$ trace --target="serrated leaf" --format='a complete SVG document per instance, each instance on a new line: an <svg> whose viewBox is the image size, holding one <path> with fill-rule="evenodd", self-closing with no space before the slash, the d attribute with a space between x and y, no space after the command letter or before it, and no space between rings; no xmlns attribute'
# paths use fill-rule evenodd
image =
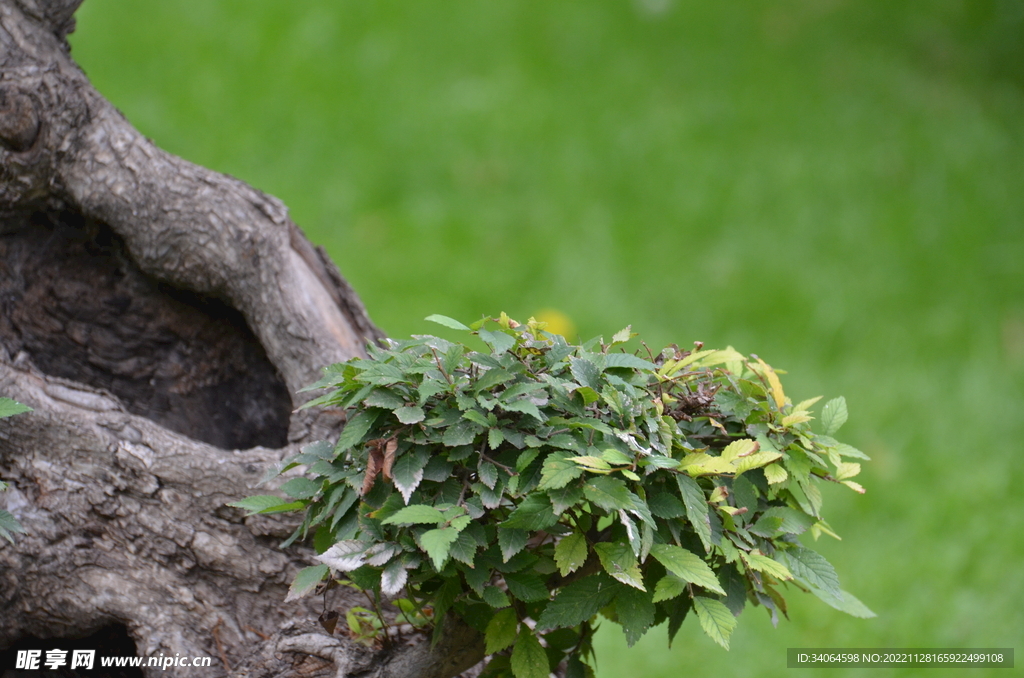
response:
<svg viewBox="0 0 1024 678"><path fill-rule="evenodd" d="M600 377L600 372L595 364L588 360L580 358L569 357L570 371L578 383L582 386L590 388L597 392L601 390Z"/></svg>
<svg viewBox="0 0 1024 678"><path fill-rule="evenodd" d="M502 528L513 528L533 531L542 530L556 523L558 519L555 515L550 501L544 493L532 493L527 496L522 503L517 506L505 521L500 524Z"/></svg>
<svg viewBox="0 0 1024 678"><path fill-rule="evenodd" d="M718 600L696 595L693 599L693 607L697 614L702 628L710 638L727 650L729 649L729 638L736 625L736 619L725 605Z"/></svg>
<svg viewBox="0 0 1024 678"><path fill-rule="evenodd" d="M712 534L708 506L704 493L695 480L687 475L677 473L676 478L686 510L688 519L704 546L706 551L710 552L712 547Z"/></svg>
<svg viewBox="0 0 1024 678"><path fill-rule="evenodd" d="M584 495L588 501L601 508L610 511L615 511L623 509L629 510L633 508L633 503L626 485L620 479L604 476L590 479L584 486Z"/></svg>
<svg viewBox="0 0 1024 678"><path fill-rule="evenodd" d="M822 556L813 550L798 546L782 552L792 573L799 581L816 587L838 598L842 597L838 576L832 565Z"/></svg>
<svg viewBox="0 0 1024 678"><path fill-rule="evenodd" d="M677 518L686 515L686 510L682 502L673 495L668 492L663 491L652 494L648 496L648 503L651 513L659 518L670 519Z"/></svg>
<svg viewBox="0 0 1024 678"><path fill-rule="evenodd" d="M772 463L764 466L764 474L769 484L777 484L785 482L788 477L788 473L782 465L776 463Z"/></svg>
<svg viewBox="0 0 1024 678"><path fill-rule="evenodd" d="M511 666L515 678L548 678L550 671L550 667L547 654L533 633L527 626L520 630L511 657Z"/></svg>
<svg viewBox="0 0 1024 678"><path fill-rule="evenodd" d="M836 452L842 456L858 458L864 460L870 460L870 457L856 448L844 443L838 443L835 447Z"/></svg>
<svg viewBox="0 0 1024 678"><path fill-rule="evenodd" d="M456 320L446 316L438 314L431 314L425 318L426 321L430 321L455 330L469 331L471 328Z"/></svg>
<svg viewBox="0 0 1024 678"><path fill-rule="evenodd" d="M419 524L439 524L445 520L444 514L434 507L420 504L415 504L406 506L381 522L385 524L408 525Z"/></svg>
<svg viewBox="0 0 1024 678"><path fill-rule="evenodd" d="M572 481L582 475L583 471L577 463L571 459L572 455L565 452L552 452L545 460L542 467L542 474L538 490L544 490L559 489L564 487Z"/></svg>
<svg viewBox="0 0 1024 678"><path fill-rule="evenodd" d="M616 615L625 635L628 647L632 647L654 623L656 609L650 593L627 587L622 590L616 598Z"/></svg>
<svg viewBox="0 0 1024 678"><path fill-rule="evenodd" d="M376 409L361 411L348 420L340 435L334 450L336 455L341 453L351 448L362 440L365 435L376 421L381 411Z"/></svg>
<svg viewBox="0 0 1024 678"><path fill-rule="evenodd" d="M296 477L290 479L281 486L280 490L294 499L308 499L316 495L320 490L321 484L304 477Z"/></svg>
<svg viewBox="0 0 1024 678"><path fill-rule="evenodd" d="M564 577L576 570L586 562L588 555L587 541L583 534L576 531L560 540L557 544L554 551L554 558L560 574Z"/></svg>
<svg viewBox="0 0 1024 678"><path fill-rule="evenodd" d="M436 571L440 573L449 555L451 546L458 536L458 531L450 527L429 530L420 535L419 540L420 545L430 558Z"/></svg>
<svg viewBox="0 0 1024 678"><path fill-rule="evenodd" d="M401 423L409 425L418 423L424 420L426 416L423 408L417 405L412 405L395 408L393 412Z"/></svg>
<svg viewBox="0 0 1024 678"><path fill-rule="evenodd" d="M612 340L612 345L614 345L627 342L634 336L631 325L627 325L626 327L613 335Z"/></svg>
<svg viewBox="0 0 1024 678"><path fill-rule="evenodd" d="M381 578L381 594L385 596L393 596L400 592L406 584L408 577L408 570L405 566L404 559L400 558L395 558L384 568Z"/></svg>
<svg viewBox="0 0 1024 678"><path fill-rule="evenodd" d="M481 329L478 333L479 338L490 346L494 354L501 356L513 347L516 341L514 337L501 331L493 331Z"/></svg>
<svg viewBox="0 0 1024 678"><path fill-rule="evenodd" d="M392 482L402 495L404 501L408 503L413 493L422 481L424 474L423 470L430 458L428 454L422 454L409 451L397 458L392 468Z"/></svg>
<svg viewBox="0 0 1024 678"><path fill-rule="evenodd" d="M500 429L496 428L490 428L488 431L488 445L491 450L494 450L498 448L504 440L504 437Z"/></svg>
<svg viewBox="0 0 1024 678"><path fill-rule="evenodd" d="M616 580L635 588L645 590L638 562L630 545L621 543L600 542L594 545L594 550L597 554L604 570Z"/></svg>
<svg viewBox="0 0 1024 678"><path fill-rule="evenodd" d="M473 443L476 436L480 431L480 426L469 421L461 420L446 428L442 438L442 442L445 446L454 447L465 445Z"/></svg>
<svg viewBox="0 0 1024 678"><path fill-rule="evenodd" d="M524 548L529 538L529 532L521 529L510 529L499 527L497 530L497 538L503 561L507 562Z"/></svg>
<svg viewBox="0 0 1024 678"><path fill-rule="evenodd" d="M816 518L796 509L789 507L770 507L763 513L763 517L777 516L783 519L780 529L783 532L793 534L801 534L817 521Z"/></svg>
<svg viewBox="0 0 1024 678"><path fill-rule="evenodd" d="M322 554L315 558L322 563L339 572L350 572L364 565L365 561L364 553L371 543L357 540L345 540L335 544Z"/></svg>
<svg viewBox="0 0 1024 678"><path fill-rule="evenodd" d="M822 410L821 419L824 434L830 436L834 435L842 426L847 421L848 415L847 403L842 395L826 403Z"/></svg>
<svg viewBox="0 0 1024 678"><path fill-rule="evenodd" d="M499 402L499 406L506 411L523 413L531 415L538 421L543 423L546 420L539 410L537 405L528 397L508 402Z"/></svg>
<svg viewBox="0 0 1024 678"><path fill-rule="evenodd" d="M835 478L840 481L847 480L856 476L861 472L861 466L859 463L851 462L840 462L837 466L835 474Z"/></svg>
<svg viewBox="0 0 1024 678"><path fill-rule="evenodd" d="M251 515L265 512L269 510L284 506L288 506L293 505L280 497L271 495L254 495L235 502L228 503L227 506L239 508L248 511L247 515Z"/></svg>
<svg viewBox="0 0 1024 678"><path fill-rule="evenodd" d="M537 624L537 631L559 628L574 627L588 620L609 603L621 589L622 585L599 573L582 579L562 588L542 612Z"/></svg>
<svg viewBox="0 0 1024 678"><path fill-rule="evenodd" d="M654 364L637 356L626 353L610 353L605 356L605 368L628 368L653 371L658 368Z"/></svg>
<svg viewBox="0 0 1024 678"><path fill-rule="evenodd" d="M481 458L478 463L477 469L479 481L492 490L494 489L498 479L498 469L494 464Z"/></svg>
<svg viewBox="0 0 1024 678"><path fill-rule="evenodd" d="M285 602L289 602L300 598L306 595L315 589L318 584L327 576L330 570L326 564L321 564L303 568L297 572L288 592Z"/></svg>
<svg viewBox="0 0 1024 678"><path fill-rule="evenodd" d="M740 439L729 444L721 453L720 458L724 461L730 463L734 463L739 459L746 457L753 454L759 450L759 443L751 439Z"/></svg>
<svg viewBox="0 0 1024 678"><path fill-rule="evenodd" d="M0 397L0 418L5 418L28 412L34 411L31 408L7 397Z"/></svg>
<svg viewBox="0 0 1024 678"><path fill-rule="evenodd" d="M552 503L553 508L556 514L563 514L570 508L580 503L584 497L582 489L576 485L570 485L566 487L547 491L547 493Z"/></svg>
<svg viewBox="0 0 1024 678"><path fill-rule="evenodd" d="M851 615L858 618L873 618L878 616L868 608L858 599L850 593L844 590L839 591L841 595L837 596L825 591L812 586L810 590L814 595L833 608Z"/></svg>
<svg viewBox="0 0 1024 678"><path fill-rule="evenodd" d="M486 647L485 652L489 655L500 652L512 645L516 638L518 626L518 620L514 609L502 609L493 616L486 627L485 638ZM494 587L489 587L486 591Z"/></svg>
<svg viewBox="0 0 1024 678"><path fill-rule="evenodd" d="M757 357L757 362L762 371L762 375L766 378L769 384L772 397L778 409L781 410L785 404L786 400L783 388L775 370L761 359Z"/></svg>
<svg viewBox="0 0 1024 678"><path fill-rule="evenodd" d="M760 572L768 574L780 580L788 580L793 578L791 573L787 567L781 563L763 554L756 550L741 555L741 556L749 568Z"/></svg>
<svg viewBox="0 0 1024 678"><path fill-rule="evenodd" d="M13 534L18 533L25 534L25 529L13 515L8 511L4 509L0 509L0 537L1 537L13 543Z"/></svg>
<svg viewBox="0 0 1024 678"><path fill-rule="evenodd" d="M656 583L653 599L655 603L674 598L682 594L687 590L688 582L685 580L670 573L668 573Z"/></svg>
<svg viewBox="0 0 1024 678"><path fill-rule="evenodd" d="M681 547L667 544L654 544L651 549L651 555L661 563L667 571L689 582L707 589L724 595L725 592L714 573L705 561L695 554Z"/></svg>
<svg viewBox="0 0 1024 678"><path fill-rule="evenodd" d="M508 608L511 606L511 602L506 593L498 587L492 586L488 586L483 589L482 597L485 603L495 609Z"/></svg>
<svg viewBox="0 0 1024 678"><path fill-rule="evenodd" d="M503 575L509 591L514 597L524 602L536 602L547 599L550 595L548 588L537 574L531 571L510 572Z"/></svg>

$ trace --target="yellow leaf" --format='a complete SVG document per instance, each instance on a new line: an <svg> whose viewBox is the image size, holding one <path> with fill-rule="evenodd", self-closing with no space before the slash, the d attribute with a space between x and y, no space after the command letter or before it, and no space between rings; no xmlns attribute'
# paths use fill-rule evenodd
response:
<svg viewBox="0 0 1024 678"><path fill-rule="evenodd" d="M757 362L763 371L763 376L768 380L773 398L778 409L781 409L785 404L786 400L782 385L774 369L766 363L761 358L757 358Z"/></svg>
<svg viewBox="0 0 1024 678"><path fill-rule="evenodd" d="M849 462L843 462L837 465L836 479L842 481L852 478L859 474L861 470L861 466L859 463Z"/></svg>
<svg viewBox="0 0 1024 678"><path fill-rule="evenodd" d="M778 464L768 464L764 469L764 472L769 484L778 484L786 481L788 477L788 473L784 467Z"/></svg>
<svg viewBox="0 0 1024 678"><path fill-rule="evenodd" d="M734 362L740 362L744 360L744 356L731 347L726 348L728 349L718 350L704 351L704 355L699 361L699 365L703 367L710 367L722 364Z"/></svg>
<svg viewBox="0 0 1024 678"><path fill-rule="evenodd" d="M722 486L716 486L712 493L708 499L708 503L718 503L725 500L728 495L728 491Z"/></svg>
<svg viewBox="0 0 1024 678"><path fill-rule="evenodd" d="M865 488L858 483L854 481L849 480L845 480L841 482L860 494L864 494L866 492Z"/></svg>
<svg viewBox="0 0 1024 678"><path fill-rule="evenodd" d="M729 463L733 463L737 459L749 456L759 450L759 445L755 440L749 439L741 439L733 442L722 451L720 458Z"/></svg>
<svg viewBox="0 0 1024 678"><path fill-rule="evenodd" d="M747 471L767 465L782 458L782 454L774 451L760 451L756 453L739 459L733 462L736 467L736 474L737 476Z"/></svg>
<svg viewBox="0 0 1024 678"><path fill-rule="evenodd" d="M808 411L815 403L822 399L823 396L819 396L803 401L794 407L794 412L804 411Z"/></svg>
<svg viewBox="0 0 1024 678"><path fill-rule="evenodd" d="M680 469L692 476L733 473L735 470L731 463L721 457L713 457L704 453L688 454L680 463Z"/></svg>
<svg viewBox="0 0 1024 678"><path fill-rule="evenodd" d="M806 410L799 410L783 417L782 422L783 427L788 427L792 425L809 421L813 419Z"/></svg>

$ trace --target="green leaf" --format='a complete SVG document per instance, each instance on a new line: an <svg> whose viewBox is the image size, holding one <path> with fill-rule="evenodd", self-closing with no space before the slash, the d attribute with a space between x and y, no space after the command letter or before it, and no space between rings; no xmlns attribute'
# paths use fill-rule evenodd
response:
<svg viewBox="0 0 1024 678"><path fill-rule="evenodd" d="M628 510L633 508L633 503L626 485L620 479L605 476L590 479L584 486L584 495L588 501L603 509L610 511L615 511L624 509Z"/></svg>
<svg viewBox="0 0 1024 678"><path fill-rule="evenodd" d="M564 487L569 483L583 474L583 469L575 462L571 460L572 454L565 452L558 451L549 454L543 463L541 481L538 487L539 490L559 489Z"/></svg>
<svg viewBox="0 0 1024 678"><path fill-rule="evenodd" d="M456 320L446 316L438 314L433 314L426 317L425 320L456 330L469 331L471 328Z"/></svg>
<svg viewBox="0 0 1024 678"><path fill-rule="evenodd" d="M585 359L572 357L569 358L570 366L570 371L580 385L586 387L590 388L597 392L601 391L600 372L595 364Z"/></svg>
<svg viewBox="0 0 1024 678"><path fill-rule="evenodd" d="M247 515L251 515L259 513L275 513L287 511L305 507L304 505L297 502L287 502L280 497L271 495L257 495L244 498L245 499L227 504L227 506L236 507L248 511Z"/></svg>
<svg viewBox="0 0 1024 678"><path fill-rule="evenodd" d="M13 416L19 414L32 411L32 408L24 405L12 399L5 397L0 397L0 418L4 418Z"/></svg>
<svg viewBox="0 0 1024 678"><path fill-rule="evenodd" d="M695 554L679 546L664 544L654 544L651 549L651 554L671 573L693 584L698 585L720 594L725 594L717 578L705 561Z"/></svg>
<svg viewBox="0 0 1024 678"><path fill-rule="evenodd" d="M827 402L822 410L821 419L824 434L830 436L835 434L847 420L848 416L848 411L846 401L842 395Z"/></svg>
<svg viewBox="0 0 1024 678"><path fill-rule="evenodd" d="M633 646L646 632L654 623L656 609L650 593L631 588L624 588L616 598L616 615L625 635L629 647Z"/></svg>
<svg viewBox="0 0 1024 678"><path fill-rule="evenodd" d="M336 455L341 453L351 448L355 445L360 442L376 421L382 410L375 409L362 411L353 416L346 424L339 438L334 450Z"/></svg>
<svg viewBox="0 0 1024 678"><path fill-rule="evenodd" d="M289 589L285 602L289 602L300 598L306 595L315 589L318 584L329 574L329 567L325 564L312 566L303 568L297 573Z"/></svg>
<svg viewBox="0 0 1024 678"><path fill-rule="evenodd" d="M426 416L422 407L414 405L395 408L393 411L395 415L401 423L409 425L418 423L424 420Z"/></svg>
<svg viewBox="0 0 1024 678"><path fill-rule="evenodd" d="M547 654L544 649L528 627L523 627L520 631L511 656L511 666L515 678L548 678L550 671L550 666Z"/></svg>
<svg viewBox="0 0 1024 678"><path fill-rule="evenodd" d="M503 561L507 562L524 548L529 538L529 532L522 529L508 529L500 527L497 530L497 538Z"/></svg>
<svg viewBox="0 0 1024 678"><path fill-rule="evenodd" d="M520 505L509 515L508 519L501 523L502 528L513 528L533 531L542 530L556 523L558 519L554 514L551 502L544 493L533 493L528 495Z"/></svg>
<svg viewBox="0 0 1024 678"><path fill-rule="evenodd" d="M693 599L693 606L703 629L710 638L727 650L729 649L729 638L736 625L736 619L725 605L718 600L696 595Z"/></svg>
<svg viewBox="0 0 1024 678"><path fill-rule="evenodd" d="M763 554L758 551L754 550L742 556L749 568L764 573L768 574L780 580L788 580L793 578L788 568L781 563Z"/></svg>
<svg viewBox="0 0 1024 678"><path fill-rule="evenodd" d="M491 655L508 648L515 641L518 627L518 621L515 611L510 608L498 611L491 619L486 628L485 636L486 654ZM490 587L484 591L494 589Z"/></svg>
<svg viewBox="0 0 1024 678"><path fill-rule="evenodd" d="M629 586L645 591L639 565L630 544L603 542L593 545L595 550L605 571L615 579Z"/></svg>
<svg viewBox="0 0 1024 678"><path fill-rule="evenodd" d="M799 581L818 588L838 598L842 597L838 576L832 565L822 556L813 550L797 546L781 552L785 558L791 572Z"/></svg>
<svg viewBox="0 0 1024 678"><path fill-rule="evenodd" d="M445 446L454 447L473 443L476 436L480 431L480 426L464 419L446 428L441 440Z"/></svg>
<svg viewBox="0 0 1024 678"><path fill-rule="evenodd" d="M655 603L674 598L687 591L688 581L669 573L659 580L656 585L653 600Z"/></svg>
<svg viewBox="0 0 1024 678"><path fill-rule="evenodd" d="M546 420L539 410L537 405L528 397L508 402L499 402L499 407L506 411L513 412L518 412L530 415L542 423Z"/></svg>
<svg viewBox="0 0 1024 678"><path fill-rule="evenodd" d="M605 356L605 368L628 368L644 370L656 370L657 366L650 362L632 354L624 353L610 353Z"/></svg>
<svg viewBox="0 0 1024 678"><path fill-rule="evenodd" d="M782 523L779 528L782 532L792 534L801 534L818 521L817 519L797 509L789 507L769 507L762 515L762 520L771 517L778 517L782 519Z"/></svg>
<svg viewBox="0 0 1024 678"><path fill-rule="evenodd" d="M602 573L598 573L584 578L561 589L540 615L537 625L537 631L559 628L574 627L591 618L610 602L623 587Z"/></svg>
<svg viewBox="0 0 1024 678"><path fill-rule="evenodd" d="M391 561L384 569L381 576L381 594L385 596L392 596L397 594L406 584L408 577L408 570L406 566L405 558L399 557Z"/></svg>
<svg viewBox="0 0 1024 678"><path fill-rule="evenodd" d="M858 618L873 618L878 616L850 593L841 589L839 597L821 589L811 586L810 590L814 595L833 608L851 615Z"/></svg>
<svg viewBox="0 0 1024 678"><path fill-rule="evenodd" d="M634 336L631 325L629 325L612 336L612 345L624 343Z"/></svg>
<svg viewBox="0 0 1024 678"><path fill-rule="evenodd" d="M395 513L381 522L385 524L407 525L420 524L432 524L436 525L445 521L445 517L443 513L434 507L420 504L414 504L404 507Z"/></svg>
<svg viewBox="0 0 1024 678"><path fill-rule="evenodd" d="M515 345L515 338L501 331L480 330L478 334L481 340L490 346L493 352L498 355L504 354Z"/></svg>
<svg viewBox="0 0 1024 678"><path fill-rule="evenodd" d="M712 534L707 501L703 491L699 486L695 479L683 473L678 473L676 478L686 510L688 519L704 546L706 551L710 552L712 548Z"/></svg>
<svg viewBox="0 0 1024 678"><path fill-rule="evenodd" d="M308 499L318 494L321 488L321 483L316 482L304 477L296 477L290 479L281 486L280 490L289 496L295 499Z"/></svg>
<svg viewBox="0 0 1024 678"><path fill-rule="evenodd" d="M561 575L564 577L576 570L586 562L588 555L587 543L585 536L577 531L560 539L554 550L554 559Z"/></svg>
<svg viewBox="0 0 1024 678"><path fill-rule="evenodd" d="M531 571L520 571L522 572L507 573L503 575L509 591L514 597L524 602L536 602L548 599L550 593L548 588L537 574Z"/></svg>
<svg viewBox="0 0 1024 678"><path fill-rule="evenodd" d="M430 455L424 451L416 452L409 450L395 461L392 470L392 482L402 495L403 500L407 503L424 478L424 468L430 459Z"/></svg>
<svg viewBox="0 0 1024 678"><path fill-rule="evenodd" d="M0 509L0 536L13 543L13 533L25 533L25 529L14 517L11 513L4 509Z"/></svg>
<svg viewBox="0 0 1024 678"><path fill-rule="evenodd" d="M420 545L430 558L437 572L441 571L449 555L451 546L458 536L458 531L450 527L445 528L433 529L423 533L419 538Z"/></svg>
<svg viewBox="0 0 1024 678"><path fill-rule="evenodd" d="M483 589L482 599L490 606L497 609L504 608L510 608L511 602L506 593L502 590L494 586L489 586ZM509 641L502 649L512 643Z"/></svg>
<svg viewBox="0 0 1024 678"><path fill-rule="evenodd" d="M548 491L548 495L551 501L556 514L561 514L579 503L583 500L583 489L575 485L571 485L563 488Z"/></svg>
<svg viewBox="0 0 1024 678"><path fill-rule="evenodd" d="M680 500L668 492L663 491L648 495L648 503L651 513L659 518L670 519L677 518L686 515L686 511L684 506Z"/></svg>

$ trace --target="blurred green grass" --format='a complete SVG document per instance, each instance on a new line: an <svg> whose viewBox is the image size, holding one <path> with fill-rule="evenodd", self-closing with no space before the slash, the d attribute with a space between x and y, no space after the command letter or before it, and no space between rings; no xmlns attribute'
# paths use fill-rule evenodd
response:
<svg viewBox="0 0 1024 678"><path fill-rule="evenodd" d="M848 619L806 596L792 595L789 621L773 630L761 610L747 608L728 654L707 640L689 619L670 652L659 628L628 652L619 634L605 630L599 648L599 676L785 675L786 647L1006 647L1024 636L1022 407L1024 376L1024 17L1016 1L943 1L913 4L796 0L712 4L666 1L361 3L318 0L169 0L159 3L88 0L80 11L72 53L103 93L160 146L200 164L232 174L282 198L313 240L326 246L382 328L396 336L435 330L421 318L436 311L467 321L503 310L521 319L549 307L567 313L585 339L632 324L653 345L701 340L710 346L733 345L790 371L786 389L794 398L846 394L852 418L840 437L874 456L861 479L869 494L827 493L826 511L845 541L820 545L849 588L880 615L875 621ZM872 675L913 675L913 671L876 671Z"/></svg>

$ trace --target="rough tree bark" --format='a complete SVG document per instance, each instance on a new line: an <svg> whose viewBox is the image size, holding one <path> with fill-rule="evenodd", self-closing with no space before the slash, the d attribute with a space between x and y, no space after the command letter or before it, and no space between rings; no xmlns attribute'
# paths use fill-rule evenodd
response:
<svg viewBox="0 0 1024 678"><path fill-rule="evenodd" d="M13 545L0 541L0 651L30 638L81 638L113 625L124 626L142 656L211 656L216 661L201 675L450 677L484 658L480 634L454 623L440 645L402 643L378 652L326 633L314 622L322 601L283 602L293 572L311 562L311 551L299 546L282 552L276 546L291 526L269 517L248 518L224 504L253 493L264 468L311 441L336 435L343 422L334 412L296 413L297 390L316 379L320 366L362 354L365 343L381 337L355 294L322 250L311 245L289 218L283 204L233 178L210 171L163 152L134 129L91 85L71 59L67 40L79 0L0 0L0 393L34 407L34 413L0 421L0 476L12 484L0 501L28 530ZM198 675L195 668L172 668L146 675Z"/></svg>

